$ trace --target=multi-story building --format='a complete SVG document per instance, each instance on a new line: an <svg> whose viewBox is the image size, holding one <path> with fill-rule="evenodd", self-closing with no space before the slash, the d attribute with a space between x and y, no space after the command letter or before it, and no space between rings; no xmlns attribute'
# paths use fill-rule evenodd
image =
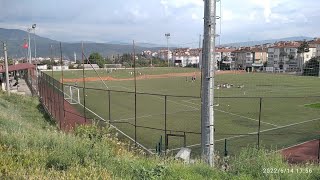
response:
<svg viewBox="0 0 320 180"><path fill-rule="evenodd" d="M173 61L175 64L175 65L184 67L188 65L198 65L200 62L200 58L202 50L203 49L199 49L183 48L178 48L180 49L175 49L173 52Z"/></svg>
<svg viewBox="0 0 320 180"><path fill-rule="evenodd" d="M152 56L152 51L148 50L144 51L143 50L142 55L145 56L147 58L151 58Z"/></svg>
<svg viewBox="0 0 320 180"><path fill-rule="evenodd" d="M268 64L267 66L270 72L271 71L298 72L302 72L303 67L304 63L311 59L311 58L316 56L317 50L313 45L309 46L309 52L301 53L298 52L298 48L300 47L301 43L302 42L278 42L273 46L268 48Z"/></svg>
<svg viewBox="0 0 320 180"><path fill-rule="evenodd" d="M221 68L220 66L219 68L218 61L220 65L223 64L223 65L228 67L228 69L235 69L235 64L233 60L234 60L234 51L237 49L231 48L217 48L215 52L215 56L217 64L218 65L216 65L218 69L222 69Z"/></svg>
<svg viewBox="0 0 320 180"><path fill-rule="evenodd" d="M169 51L166 49L162 50L159 50L157 56L158 54L158 58L165 60L169 59L171 62L172 58L172 51L169 50Z"/></svg>
<svg viewBox="0 0 320 180"><path fill-rule="evenodd" d="M265 48L257 46L258 47L243 47L233 52L234 56L234 64L235 69L240 69L250 71L260 69L262 69L263 65L267 60L267 51Z"/></svg>
<svg viewBox="0 0 320 180"><path fill-rule="evenodd" d="M253 61L252 66L253 70L258 70L258 69L262 70L265 63L267 62L268 58L267 49L262 47L263 48L259 47L256 47L251 49L251 52L253 56Z"/></svg>
<svg viewBox="0 0 320 180"><path fill-rule="evenodd" d="M310 41L309 40L309 45L315 47L316 49L316 56L319 57L320 55L320 38L315 38L314 40Z"/></svg>

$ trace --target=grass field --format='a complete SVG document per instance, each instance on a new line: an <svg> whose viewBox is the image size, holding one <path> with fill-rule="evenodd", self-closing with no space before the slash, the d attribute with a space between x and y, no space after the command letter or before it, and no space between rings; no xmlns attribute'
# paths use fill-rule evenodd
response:
<svg viewBox="0 0 320 180"><path fill-rule="evenodd" d="M315 138L320 127L320 110L307 105L320 103L320 79L315 77L301 77L281 74L246 73L242 74L216 74L215 84L233 84L233 88L215 88L215 130L216 150L220 152L224 150L224 139L228 139L228 151L233 154L239 151L239 147L245 147L251 144L257 144L257 135L259 123L259 109L260 97L262 97L262 103L260 137L260 144L269 148L283 148ZM192 146L195 150L199 148L200 138L200 77L195 82L191 82L191 76L137 80L137 93L167 94L166 103L167 134L177 134L182 135L186 131L186 146ZM126 81L104 81L86 82L86 87L95 89L86 89L86 106L106 120L110 119L113 124L130 136L134 138L135 108L134 93L119 92L114 91L127 91L134 92L134 80ZM150 149L154 149L162 135L164 140L165 118L165 96L144 94L137 94L137 130L137 141L141 143ZM176 73L195 73L197 69L179 68L137 69L142 75ZM111 76L115 78L131 78L130 69L108 73L104 70L99 70L100 77ZM169 149L174 149L183 145L183 138L169 136ZM82 78L82 71L64 71L64 78ZM94 71L85 71L85 77L97 77ZM80 102L84 104L83 91L80 87ZM54 72L54 78L61 79L61 72ZM115 90L110 92L110 108L109 105L109 96L107 91L96 89L108 89ZM82 88L83 83L79 81L77 85ZM188 97L173 97L175 96L190 96ZM150 127L148 129L138 126ZM74 82L68 84L74 85Z"/></svg>

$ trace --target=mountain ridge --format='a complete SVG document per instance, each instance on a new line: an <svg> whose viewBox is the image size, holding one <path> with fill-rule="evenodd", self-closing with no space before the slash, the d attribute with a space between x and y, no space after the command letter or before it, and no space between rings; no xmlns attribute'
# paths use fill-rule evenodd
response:
<svg viewBox="0 0 320 180"><path fill-rule="evenodd" d="M22 30L16 29L8 29L0 28L0 40L7 42L8 56L12 58L27 57L27 49L23 49L24 42L27 42L28 36L27 32ZM88 53L96 52L100 53L103 57L111 56L115 56L119 54L128 53L132 53L132 44L128 42L115 41L111 41L106 43L98 43L90 41L84 41L84 50L86 54ZM32 32L30 36L31 40L31 45L32 57L34 57L34 38L35 36L36 45L37 57L60 57L59 41L37 35L36 36ZM236 47L243 46L250 46L269 43L273 43L277 41L307 40L310 40L314 38L302 36L293 37L265 40L257 41L241 42L222 44L223 47L230 46ZM63 57L69 59L73 59L74 53L76 53L78 57L81 57L81 42L74 41L76 42L62 42L62 51ZM140 53L145 50L156 51L160 49L166 48L166 46L157 44L141 42L142 43L136 43L136 53ZM0 56L4 56L1 51ZM49 48L53 45L53 49Z"/></svg>

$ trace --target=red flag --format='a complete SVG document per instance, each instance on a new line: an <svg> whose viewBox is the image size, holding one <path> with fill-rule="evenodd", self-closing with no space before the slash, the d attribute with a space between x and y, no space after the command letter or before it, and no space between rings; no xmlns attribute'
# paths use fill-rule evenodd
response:
<svg viewBox="0 0 320 180"><path fill-rule="evenodd" d="M26 49L28 48L28 43L24 43L23 48Z"/></svg>

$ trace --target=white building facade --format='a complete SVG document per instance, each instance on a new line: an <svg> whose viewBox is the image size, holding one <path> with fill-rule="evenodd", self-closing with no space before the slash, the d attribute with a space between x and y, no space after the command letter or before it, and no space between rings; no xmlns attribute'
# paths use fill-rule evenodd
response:
<svg viewBox="0 0 320 180"><path fill-rule="evenodd" d="M298 53L298 49L300 45L301 44L296 42L292 42L288 44L282 44L278 45L268 48L268 63L267 67L272 67L273 71L294 72L298 72L302 71L304 65L307 61L316 56L317 56L317 48L313 46L309 47L309 52L302 53Z"/></svg>

